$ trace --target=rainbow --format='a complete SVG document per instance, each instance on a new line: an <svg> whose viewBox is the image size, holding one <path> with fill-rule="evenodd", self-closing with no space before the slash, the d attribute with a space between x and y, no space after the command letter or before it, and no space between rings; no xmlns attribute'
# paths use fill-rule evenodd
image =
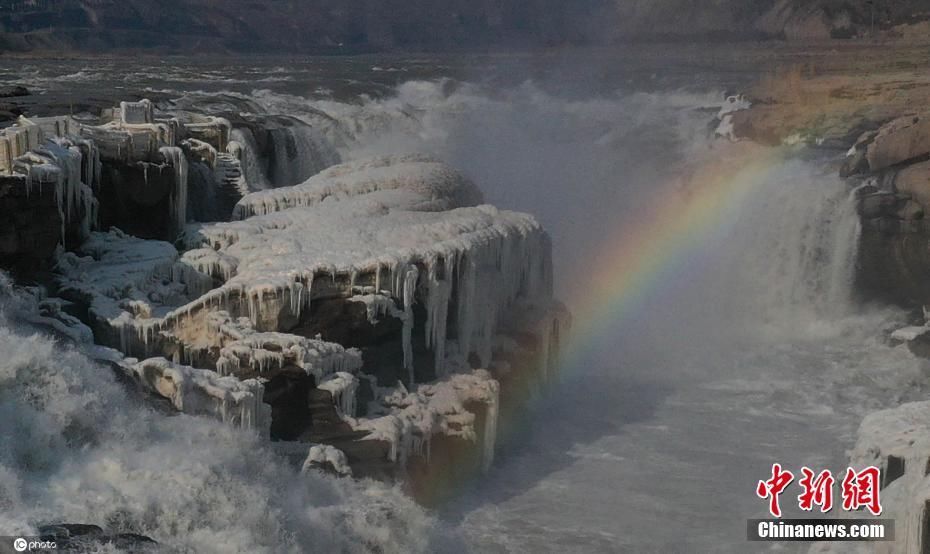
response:
<svg viewBox="0 0 930 554"><path fill-rule="evenodd" d="M562 372L573 370L594 351L601 349L612 338L610 334L617 324L641 314L651 294L658 292L675 276L697 264L703 246L713 244L728 219L727 212L738 208L745 199L759 192L765 186L773 167L785 160L785 151L779 148L750 147L749 153L740 149L739 156L715 158L696 170L685 185L670 183L666 184L644 216L631 221L621 222L604 243L615 245L594 263L588 285L566 300L573 313L573 328L570 337L562 347Z"/></svg>
<svg viewBox="0 0 930 554"><path fill-rule="evenodd" d="M746 199L760 193L770 183L773 169L785 160L786 152L782 149L739 144L733 145L733 156L718 156L693 171L684 187L679 183L664 183L651 206L638 217L620 222L604 243L615 245L595 262L588 284L576 296L565 299L572 312L572 330L560 346L560 375L569 377L585 370L591 357L613 341L618 322L638 317L646 309L652 295L662 291L676 276L702 261L703 248L717 241L733 211L739 209ZM523 374L512 374L509 393L519 395L511 404L520 407L506 414L502 412L498 440L502 444L528 436L533 432L535 416L548 400L545 395L533 394L539 389L538 376L531 372ZM413 485L428 504L450 498L454 490L466 490L483 478L477 467L468 469L466 463L431 468L429 476L412 479Z"/></svg>

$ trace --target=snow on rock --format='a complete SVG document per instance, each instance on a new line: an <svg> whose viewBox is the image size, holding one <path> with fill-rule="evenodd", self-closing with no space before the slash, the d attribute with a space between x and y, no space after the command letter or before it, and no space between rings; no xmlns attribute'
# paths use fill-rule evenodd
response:
<svg viewBox="0 0 930 554"><path fill-rule="evenodd" d="M236 271L238 260L229 256L222 252L217 251L210 248L199 248L184 252L181 258L182 263L189 265L201 273L207 274L219 280L224 281L230 280Z"/></svg>
<svg viewBox="0 0 930 554"><path fill-rule="evenodd" d="M15 321L20 320L40 328L48 329L51 334L63 338L76 344L89 345L93 342L93 334L90 328L85 325L78 319L63 311L64 306L69 303L59 298L46 298L46 291L40 287L22 287L14 286L13 282L6 273L0 271L0 300L3 304L3 312L6 317Z"/></svg>
<svg viewBox="0 0 930 554"><path fill-rule="evenodd" d="M365 295L356 295L349 298L350 302L363 303L366 307L367 320L373 325L377 324L383 317L387 316L403 320L408 316L403 310L398 309L393 299L388 296L380 294L369 294Z"/></svg>
<svg viewBox="0 0 930 554"><path fill-rule="evenodd" d="M404 190L417 194L419 210L438 211L479 204L483 201L480 191L460 173L428 156L415 154L411 155L381 157L351 162L332 167L312 177L302 184L252 193L241 199L234 209L233 219L241 220L256 215L262 215L296 207L316 206L329 198L338 200L384 190Z"/></svg>
<svg viewBox="0 0 930 554"><path fill-rule="evenodd" d="M137 102L132 102L124 101L120 103L120 122L124 125L153 124L154 120L154 105L147 98Z"/></svg>
<svg viewBox="0 0 930 554"><path fill-rule="evenodd" d="M345 418L355 430L369 431L368 440L380 440L391 444L390 460L403 464L412 453L424 457L428 462L430 458L430 440L435 435L441 434L475 442L481 439L482 463L484 469L488 470L493 462L497 435L500 386L486 370L478 370L468 373L451 375L435 383L418 385L412 393L402 385L381 400L389 413L380 417L361 419ZM465 406L475 403L485 405L485 411L483 429L476 429L476 415Z"/></svg>
<svg viewBox="0 0 930 554"><path fill-rule="evenodd" d="M745 110L751 108L751 104L742 94L728 97L718 113L718 117L719 123L715 131L715 136L725 138L734 142L739 140L735 133L733 121L733 114L738 111Z"/></svg>
<svg viewBox="0 0 930 554"><path fill-rule="evenodd" d="M202 226L187 238L189 248L212 248L235 262L236 274L206 296L168 316L176 318L207 305L220 305L233 311L234 300L246 299L244 312L255 322L277 318L282 312L298 318L312 298L315 279L328 276L335 284L338 275L345 277L349 289L358 276L369 275L375 290L402 301L406 313L416 299L416 289L423 287L430 317L429 341L442 349L446 318L442 317L451 301L451 290L457 287L459 297L455 314L463 350L476 352L484 364L490 362L491 344L497 322L505 308L518 298L546 300L551 297L551 267L549 239L534 217L484 205L441 212L410 211L409 191L378 191L349 199L281 211L243 221ZM406 322L412 328L412 316Z"/></svg>
<svg viewBox="0 0 930 554"><path fill-rule="evenodd" d="M169 243L132 237L113 227L109 232L94 232L81 246L76 253L63 253L59 256L56 268L59 275L58 281L63 294L79 297L89 304L89 312L92 319L105 323L119 333L121 348L125 354L130 354L130 339L134 336L147 343L154 333L151 323L159 314L202 295L212 286L212 279L207 275L198 272L189 265L178 263L178 251Z"/></svg>
<svg viewBox="0 0 930 554"><path fill-rule="evenodd" d="M317 388L330 392L334 402L340 409L344 416L354 417L356 413L356 394L359 384L359 380L355 375L345 372L337 372L319 384Z"/></svg>
<svg viewBox="0 0 930 554"><path fill-rule="evenodd" d="M210 314L207 325L213 333L214 338L211 345L221 344L219 358L216 363L216 370L223 375L232 375L244 369L263 373L290 365L302 368L319 383L326 377L335 374L344 374L348 376L362 367L362 355L357 349L347 349L338 344L284 333L270 332L255 332L247 318L234 323L225 311ZM345 406L353 408L344 412L354 412L354 387L350 398L344 398Z"/></svg>
<svg viewBox="0 0 930 554"><path fill-rule="evenodd" d="M314 445L310 449L302 468L303 473L316 469L330 469L339 475L346 476L352 476L352 471L348 464L348 460L344 452L330 445Z"/></svg>
<svg viewBox="0 0 930 554"><path fill-rule="evenodd" d="M891 333L890 338L895 341L906 342L912 341L930 332L930 327L924 326L910 326L895 330Z"/></svg>
<svg viewBox="0 0 930 554"><path fill-rule="evenodd" d="M253 429L268 435L271 418L270 406L263 404L264 385L256 379L241 381L234 377L223 377L212 371L195 369L191 367L175 364L163 358L153 358L135 364L132 369L143 384L167 399L181 412L198 415L212 415L227 423L247 429Z"/></svg>

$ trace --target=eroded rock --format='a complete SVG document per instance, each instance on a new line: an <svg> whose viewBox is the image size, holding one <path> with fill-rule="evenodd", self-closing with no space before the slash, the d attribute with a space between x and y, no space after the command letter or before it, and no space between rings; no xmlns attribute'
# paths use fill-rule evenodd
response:
<svg viewBox="0 0 930 554"><path fill-rule="evenodd" d="M904 116L894 120L882 126L866 148L866 157L870 170L875 171L924 157L930 154L930 118L924 114Z"/></svg>

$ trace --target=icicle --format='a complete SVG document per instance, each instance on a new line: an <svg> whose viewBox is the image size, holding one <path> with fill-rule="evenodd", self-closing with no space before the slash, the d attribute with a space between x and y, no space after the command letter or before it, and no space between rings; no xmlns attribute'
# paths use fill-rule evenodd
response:
<svg viewBox="0 0 930 554"><path fill-rule="evenodd" d="M408 265L404 274L402 293L405 317L403 327L403 339L404 365L408 372L408 379L411 386L414 382L414 371L412 337L412 333L414 322L413 306L415 299L415 292L419 271L415 265Z"/></svg>
<svg viewBox="0 0 930 554"><path fill-rule="evenodd" d="M493 380L488 380L487 385L491 390L491 397L487 403L483 436L483 446L482 467L485 474L489 471L494 460L497 435L499 413L500 387L498 382Z"/></svg>
<svg viewBox="0 0 930 554"><path fill-rule="evenodd" d="M428 279L427 312L427 319L425 329L425 342L427 348L432 348L434 353L434 364L437 377L446 375L445 361L446 329L449 301L451 296L451 283L447 280L439 280L437 262L430 264Z"/></svg>

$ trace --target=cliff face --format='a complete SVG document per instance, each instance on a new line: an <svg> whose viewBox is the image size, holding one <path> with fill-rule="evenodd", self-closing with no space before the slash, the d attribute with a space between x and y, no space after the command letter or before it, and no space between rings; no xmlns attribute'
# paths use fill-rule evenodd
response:
<svg viewBox="0 0 930 554"><path fill-rule="evenodd" d="M583 0L568 7L556 0L450 0L442 2L423 0L361 0L353 3L334 0L166 0L157 4L141 0L17 0L0 4L0 50L57 50L73 48L84 50L139 49L209 50L214 51L319 51L350 52L406 47L452 47L486 43L542 44L586 40L582 23L599 0Z"/></svg>
<svg viewBox="0 0 930 554"><path fill-rule="evenodd" d="M177 51L269 51L346 53L397 48L439 49L488 45L514 45L535 46L637 40L783 38L791 40L810 40L861 36L927 18L930 12L920 0L747 0L716 0L707 3L690 0L579 0L567 3L556 0L405 0L360 0L352 3L335 0L166 0L157 4L141 0L13 0L0 4L0 51L76 50L93 51L153 49Z"/></svg>
<svg viewBox="0 0 930 554"><path fill-rule="evenodd" d="M926 19L930 13L925 2L914 0L894 1L884 0L716 0L709 2L696 2L689 0L613 0L615 23L610 30L610 37L617 39L658 38L755 38L783 38L789 40L816 40L834 38L851 38L875 32L891 31L894 27Z"/></svg>

